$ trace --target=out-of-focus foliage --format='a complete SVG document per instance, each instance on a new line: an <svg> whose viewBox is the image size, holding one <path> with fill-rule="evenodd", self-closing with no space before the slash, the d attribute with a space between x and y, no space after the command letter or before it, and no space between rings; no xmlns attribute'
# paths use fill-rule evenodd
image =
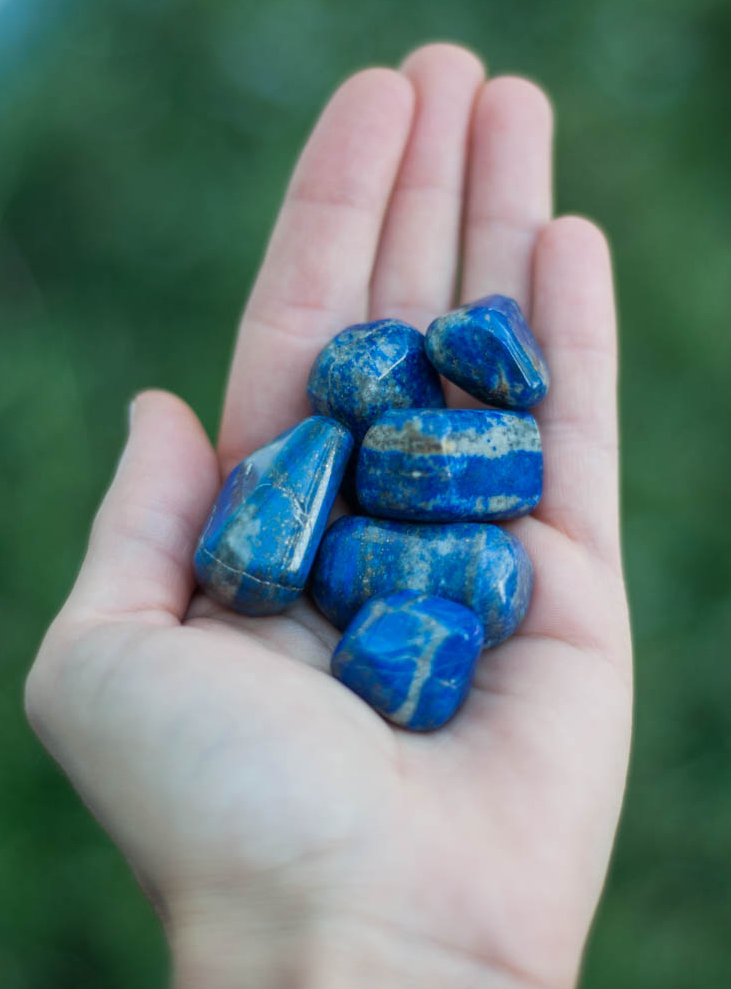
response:
<svg viewBox="0 0 731 989"><path fill-rule="evenodd" d="M590 214L606 227L615 247L621 314L625 547L637 653L637 731L631 780L617 854L586 962L584 989L718 989L731 984L728 931L731 879L731 580L730 333L731 285L731 7L726 0L440 0L373 0L355 5L335 0L0 0L0 403L2 419L0 620L4 644L0 674L0 978L4 989L150 988L164 984L167 961L158 925L121 859L25 727L19 706L24 673L44 628L73 580L90 520L123 441L125 403L138 389L155 383L183 394L214 429L235 322L262 251L292 160L327 93L348 73L371 62L396 63L410 47L431 38L461 41L489 59L493 71L526 73L544 83L558 108L558 207Z"/></svg>

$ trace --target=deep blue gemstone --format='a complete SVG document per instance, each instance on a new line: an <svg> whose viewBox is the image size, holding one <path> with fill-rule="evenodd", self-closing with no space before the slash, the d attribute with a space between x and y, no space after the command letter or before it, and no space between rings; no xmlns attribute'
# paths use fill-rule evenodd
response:
<svg viewBox="0 0 731 989"><path fill-rule="evenodd" d="M321 352L312 366L307 388L310 403L314 412L333 417L348 427L352 433L357 447L371 424L385 411L392 408L443 408L445 403L438 374L427 358L424 349L424 336L415 328L397 320L378 320L349 327L334 337Z"/></svg>
<svg viewBox="0 0 731 989"><path fill-rule="evenodd" d="M442 375L485 403L517 409L528 409L539 403L546 395L551 380L545 358L527 323L517 302L505 296L494 294L454 310L434 320L428 328L425 346L430 361Z"/></svg>
<svg viewBox="0 0 731 989"><path fill-rule="evenodd" d="M411 590L450 599L471 608L479 617L485 629L485 645L492 646L511 635L525 616L531 596L533 572L528 555L518 539L497 526L486 523L416 523L383 520L359 516L344 516L330 526L322 540L312 573L311 590L318 607L339 628L344 629L366 601L373 597L398 591Z"/></svg>
<svg viewBox="0 0 731 989"><path fill-rule="evenodd" d="M334 675L390 721L413 730L437 729L451 718L464 701L470 689L476 663L483 645L483 628L478 618L470 609L452 601L411 591L403 591L394 594L370 599L350 622L332 658L331 668Z"/></svg>
<svg viewBox="0 0 731 989"><path fill-rule="evenodd" d="M376 516L427 521L486 521L519 517L531 512L541 498L543 466L540 437L536 422L529 413L498 410L393 410L383 414L367 433L360 448L357 471L358 500L364 510Z"/></svg>
<svg viewBox="0 0 731 989"><path fill-rule="evenodd" d="M231 472L214 505L200 539L194 561L197 580L208 595L245 615L262 615L280 612L302 593L353 445L351 434L339 422L316 415L287 431L248 457Z"/></svg>

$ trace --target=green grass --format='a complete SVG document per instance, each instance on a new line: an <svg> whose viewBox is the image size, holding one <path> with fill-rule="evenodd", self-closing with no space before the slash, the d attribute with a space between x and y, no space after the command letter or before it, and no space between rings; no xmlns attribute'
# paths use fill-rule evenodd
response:
<svg viewBox="0 0 731 989"><path fill-rule="evenodd" d="M731 464L729 442L731 147L727 97L731 89L731 9L725 0L524 0L401 1L279 0L267 4L225 0L5 1L0 4L0 404L2 416L0 625L4 641L0 678L0 970L4 989L152 988L164 984L167 960L155 919L119 856L31 735L21 715L21 682L44 628L67 593L83 551L88 525L123 443L126 401L143 386L164 385L184 395L214 430L233 331L296 152L327 93L348 73L369 63L395 63L407 49L432 38L462 41L490 60L493 72L517 71L543 82L558 108L558 207L591 215L607 229L615 250L621 314L624 538L637 656L637 727L630 786L614 864L586 961L583 989L714 989L731 983L727 930L731 812L731 605Z"/></svg>

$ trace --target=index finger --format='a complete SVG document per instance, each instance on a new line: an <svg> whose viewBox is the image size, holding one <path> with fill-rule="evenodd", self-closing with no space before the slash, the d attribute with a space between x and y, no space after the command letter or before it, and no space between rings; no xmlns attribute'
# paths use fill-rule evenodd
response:
<svg viewBox="0 0 731 989"><path fill-rule="evenodd" d="M229 378L219 441L219 455L226 471L244 456L309 413L305 389L310 366L323 344L346 325L366 318L368 289L382 222L411 125L414 97L412 84L396 70L375 68L359 73L345 82L328 103L303 151L291 182L242 321Z"/></svg>

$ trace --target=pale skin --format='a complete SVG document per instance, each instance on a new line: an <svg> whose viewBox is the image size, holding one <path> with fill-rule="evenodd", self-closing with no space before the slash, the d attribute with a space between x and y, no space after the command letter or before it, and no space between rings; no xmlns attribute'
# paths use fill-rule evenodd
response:
<svg viewBox="0 0 731 989"><path fill-rule="evenodd" d="M324 109L297 164L241 325L230 374L217 451L185 402L165 392L146 392L136 399L128 444L93 526L88 552L75 586L44 641L27 683L27 710L37 733L122 850L160 912L171 946L176 989L343 989L362 986L468 989L568 988L576 983L583 947L606 872L624 788L631 722L631 649L618 534L615 320L610 258L603 234L577 216L551 219L551 108L541 90L521 78L486 79L476 56L452 45L429 45L411 54L398 70L368 69L345 82ZM552 390L537 412L545 454L545 495L534 516L507 524L524 542L535 564L535 590L527 618L514 638L483 654L472 694L455 719L438 732L414 735L390 726L327 672L338 634L305 598L280 617L245 618L223 609L195 591L191 563L196 541L225 472L252 450L308 414L304 387L311 362L324 343L349 323L390 315L424 328L438 313L494 290L515 297L527 312L553 372Z"/></svg>

